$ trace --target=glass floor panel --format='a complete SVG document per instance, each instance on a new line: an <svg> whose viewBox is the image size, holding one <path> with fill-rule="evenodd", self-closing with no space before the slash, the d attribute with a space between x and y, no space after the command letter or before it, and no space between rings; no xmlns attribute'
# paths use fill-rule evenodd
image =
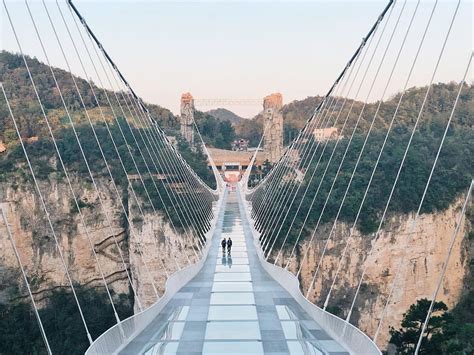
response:
<svg viewBox="0 0 474 355"><path fill-rule="evenodd" d="M250 282L215 282L212 288L212 292L252 292L253 290L252 283Z"/></svg>
<svg viewBox="0 0 474 355"><path fill-rule="evenodd" d="M215 341L211 342L204 342L203 354L264 354L262 342L256 341L228 341L224 342Z"/></svg>
<svg viewBox="0 0 474 355"><path fill-rule="evenodd" d="M233 244L232 249L233 252L238 252L247 251L247 250L246 246L234 246Z"/></svg>
<svg viewBox="0 0 474 355"><path fill-rule="evenodd" d="M214 277L214 282L225 281L251 281L251 274L249 273L216 273Z"/></svg>
<svg viewBox="0 0 474 355"><path fill-rule="evenodd" d="M247 255L248 255L246 251L232 251L231 253L231 257L247 257Z"/></svg>
<svg viewBox="0 0 474 355"><path fill-rule="evenodd" d="M164 330L160 331L157 335L160 335L160 340L179 340L183 332L185 322L169 322Z"/></svg>
<svg viewBox="0 0 474 355"><path fill-rule="evenodd" d="M220 256L217 260L217 265L227 265L231 264L232 265L248 265L249 263L248 258L244 257L237 258L235 257L224 257Z"/></svg>
<svg viewBox="0 0 474 355"><path fill-rule="evenodd" d="M277 315L278 313L278 318L281 320L296 320L297 318L295 314L285 305L276 305Z"/></svg>
<svg viewBox="0 0 474 355"><path fill-rule="evenodd" d="M300 325L299 322L293 321L282 321L281 323L284 334L286 339L302 339L304 335L303 334L303 330Z"/></svg>
<svg viewBox="0 0 474 355"><path fill-rule="evenodd" d="M302 354L315 355L323 355L323 352L319 351L314 345L307 341L288 341L287 344L291 355L298 355Z"/></svg>
<svg viewBox="0 0 474 355"><path fill-rule="evenodd" d="M228 305L251 304L255 304L255 299L253 293L231 293L228 292L224 293L215 293L211 294L211 298L210 303L212 305L218 305L218 304L222 305L226 304Z"/></svg>
<svg viewBox="0 0 474 355"><path fill-rule="evenodd" d="M208 314L208 320L212 321L227 320L258 320L256 306L250 305L243 305L241 306L210 306Z"/></svg>
<svg viewBox="0 0 474 355"><path fill-rule="evenodd" d="M205 336L205 340L216 339L239 339L260 340L261 338L260 330L259 325L257 321L252 321L248 322L211 322L207 324Z"/></svg>
<svg viewBox="0 0 474 355"><path fill-rule="evenodd" d="M250 269L248 265L234 265L230 263L229 264L223 265L217 265L216 268L216 272L250 272Z"/></svg>

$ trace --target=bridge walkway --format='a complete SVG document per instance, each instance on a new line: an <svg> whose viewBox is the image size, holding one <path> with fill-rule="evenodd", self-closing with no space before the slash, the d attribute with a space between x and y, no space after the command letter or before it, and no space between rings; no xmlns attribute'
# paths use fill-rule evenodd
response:
<svg viewBox="0 0 474 355"><path fill-rule="evenodd" d="M226 203L222 229L217 231L212 240L212 244L206 261L202 269L189 283L185 285L167 305L157 318L122 350L120 354L267 354L320 354L343 355L349 354L322 329L276 281L270 277L260 264L253 242L249 227L242 223L242 210L235 192L229 192ZM220 242L223 236L233 238L232 255L223 254L220 247Z"/></svg>

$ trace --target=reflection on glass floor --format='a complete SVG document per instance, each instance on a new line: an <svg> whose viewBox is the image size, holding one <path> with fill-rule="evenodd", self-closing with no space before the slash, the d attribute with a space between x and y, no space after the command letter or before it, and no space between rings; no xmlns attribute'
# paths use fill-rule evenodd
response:
<svg viewBox="0 0 474 355"><path fill-rule="evenodd" d="M303 354L319 354L344 355L349 354L333 340L310 318L290 295L262 269L258 260L248 226L242 224L239 206L235 195L230 193L227 201L222 230L214 235L209 255L200 273L179 291L152 323L122 350L122 354ZM231 237L233 244L231 253L223 252L220 244L223 237Z"/></svg>

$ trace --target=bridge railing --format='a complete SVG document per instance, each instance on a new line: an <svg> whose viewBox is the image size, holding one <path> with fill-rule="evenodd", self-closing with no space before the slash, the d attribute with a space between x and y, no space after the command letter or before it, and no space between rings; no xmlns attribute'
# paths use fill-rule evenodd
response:
<svg viewBox="0 0 474 355"><path fill-rule="evenodd" d="M228 191L224 191L217 202L215 208L214 218L211 224L211 228L206 234L207 241L202 258L198 262L180 270L171 275L166 282L165 287L165 292L159 300L151 306L139 313L135 314L112 327L96 339L88 349L85 354L90 355L116 354L123 349L152 322L179 290L193 278L198 274L206 260L211 244L211 240L216 230L223 222L225 201Z"/></svg>
<svg viewBox="0 0 474 355"><path fill-rule="evenodd" d="M258 257L263 267L281 286L287 290L290 294L307 313L335 340L347 350L350 354L378 355L382 354L375 343L368 336L355 326L336 316L320 308L308 300L301 292L299 280L290 272L266 261L259 243L259 238L260 234L254 227L254 222L249 213L250 207L249 203L245 200L241 189L239 188L238 193L242 210L243 224L247 224L253 236Z"/></svg>

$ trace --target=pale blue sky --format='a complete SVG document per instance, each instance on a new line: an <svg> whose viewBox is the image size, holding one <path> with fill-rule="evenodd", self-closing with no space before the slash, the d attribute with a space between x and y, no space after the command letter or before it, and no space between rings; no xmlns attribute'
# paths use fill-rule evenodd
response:
<svg viewBox="0 0 474 355"><path fill-rule="evenodd" d="M277 90L283 94L285 102L325 93L388 1L233 1L210 2L206 1L183 2L143 1L76 1L76 5L137 92L146 100L169 108L177 114L179 107L179 99L182 92L190 91L197 98L260 98ZM459 80L472 50L472 0L463 0L436 81ZM422 55L410 86L427 84L456 3L450 0L440 0ZM401 88L416 46L434 2L430 0L422 0L413 29L389 92L393 94ZM23 1L6 1L26 53L44 60ZM43 36L50 39L46 45L54 66L65 68L64 60L60 56L41 2L31 1L31 6ZM401 16L401 26L394 38L390 58L393 58L415 5L415 1L409 0ZM2 15L2 49L18 51L7 20ZM242 115L251 116L259 111L261 107L227 107ZM404 1L398 1L386 30L392 29ZM380 80L368 100L379 100L385 80ZM47 1L48 6L60 29L59 15L55 3ZM69 46L70 59L76 74L82 74ZM382 70L381 77L387 77L392 61L388 59ZM358 98L363 100L366 93L362 91ZM60 30L65 42L66 35Z"/></svg>

